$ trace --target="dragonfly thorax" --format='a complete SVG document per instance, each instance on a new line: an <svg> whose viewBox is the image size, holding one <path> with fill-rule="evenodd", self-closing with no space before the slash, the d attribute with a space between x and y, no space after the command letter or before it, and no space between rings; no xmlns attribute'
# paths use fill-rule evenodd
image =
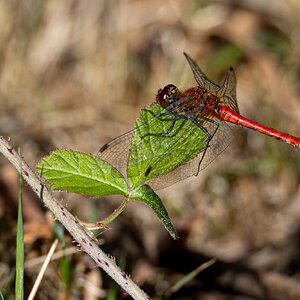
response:
<svg viewBox="0 0 300 300"><path fill-rule="evenodd" d="M169 106L177 100L178 100L180 94L179 90L176 86L172 84L167 84L163 89L159 89L156 96L156 102L160 104L163 108L165 108Z"/></svg>

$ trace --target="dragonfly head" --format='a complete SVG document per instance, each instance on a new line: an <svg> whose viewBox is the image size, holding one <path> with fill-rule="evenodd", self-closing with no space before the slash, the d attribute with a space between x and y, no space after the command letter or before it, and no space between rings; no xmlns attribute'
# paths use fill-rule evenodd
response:
<svg viewBox="0 0 300 300"><path fill-rule="evenodd" d="M167 84L163 89L159 89L156 96L156 102L160 104L163 108L165 108L172 104L172 102L176 101L177 100L179 96L179 92L178 88L175 85L171 84Z"/></svg>

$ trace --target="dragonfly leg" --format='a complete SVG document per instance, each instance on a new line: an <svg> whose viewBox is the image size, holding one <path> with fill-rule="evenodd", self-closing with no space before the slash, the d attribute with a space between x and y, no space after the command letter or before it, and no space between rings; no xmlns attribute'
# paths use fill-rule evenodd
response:
<svg viewBox="0 0 300 300"><path fill-rule="evenodd" d="M165 134L168 135L171 133L174 127L177 120L182 119L183 118L176 117L172 120L172 124L171 125ZM179 128L174 135L170 135L170 137L171 137L177 134L178 130L180 130L182 126L182 123Z"/></svg>
<svg viewBox="0 0 300 300"><path fill-rule="evenodd" d="M158 119L162 121L170 121L174 119L174 114L172 112L168 111L157 114L156 114L149 109L146 108L143 110L148 112L153 116ZM172 118L166 119L162 119L161 117L165 116L169 116L167 115L172 115Z"/></svg>
<svg viewBox="0 0 300 300"><path fill-rule="evenodd" d="M205 155L207 151L210 146L210 143L217 131L219 127L219 124L215 121L208 118L206 118L207 120L208 121L215 124L216 125L216 129L214 130L213 134L208 133L208 138L209 138L205 148L202 155L200 162L199 162L197 171L195 175L196 177L199 174L201 165L205 156ZM206 132L208 131L205 128Z"/></svg>
<svg viewBox="0 0 300 300"><path fill-rule="evenodd" d="M195 119L191 118L188 118L191 122L201 129L207 136L210 141L212 137L212 136L205 127L198 123ZM207 119L207 120L214 123L214 121L210 119ZM203 119L205 119L207 118L203 117Z"/></svg>
<svg viewBox="0 0 300 300"><path fill-rule="evenodd" d="M166 137L170 138L176 136L176 135L181 129L184 124L184 122L181 123L174 133L170 134L173 131L176 121L184 119L187 119L182 117L176 116L174 116L173 120L172 118L172 123L166 132L156 133L149 133L143 136L142 138L146 137L147 136L151 136ZM165 122L165 119L164 120Z"/></svg>

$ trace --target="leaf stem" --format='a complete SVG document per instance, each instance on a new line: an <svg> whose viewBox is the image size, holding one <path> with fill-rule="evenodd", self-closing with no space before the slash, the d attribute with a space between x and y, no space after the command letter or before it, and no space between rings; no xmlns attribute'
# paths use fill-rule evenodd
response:
<svg viewBox="0 0 300 300"><path fill-rule="evenodd" d="M122 202L109 216L102 220L94 222L85 222L81 220L79 220L80 223L88 229L91 230L95 230L104 228L110 223L117 217L122 213L125 208L127 203L129 202L129 198L125 198Z"/></svg>

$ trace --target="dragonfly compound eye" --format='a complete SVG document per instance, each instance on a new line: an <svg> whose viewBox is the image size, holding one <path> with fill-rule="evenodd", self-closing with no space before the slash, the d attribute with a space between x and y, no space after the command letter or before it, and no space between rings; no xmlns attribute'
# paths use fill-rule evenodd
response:
<svg viewBox="0 0 300 300"><path fill-rule="evenodd" d="M175 85L171 84L167 84L163 89L159 89L156 96L156 100L161 106L165 108L169 106L172 102L178 98L178 89Z"/></svg>

